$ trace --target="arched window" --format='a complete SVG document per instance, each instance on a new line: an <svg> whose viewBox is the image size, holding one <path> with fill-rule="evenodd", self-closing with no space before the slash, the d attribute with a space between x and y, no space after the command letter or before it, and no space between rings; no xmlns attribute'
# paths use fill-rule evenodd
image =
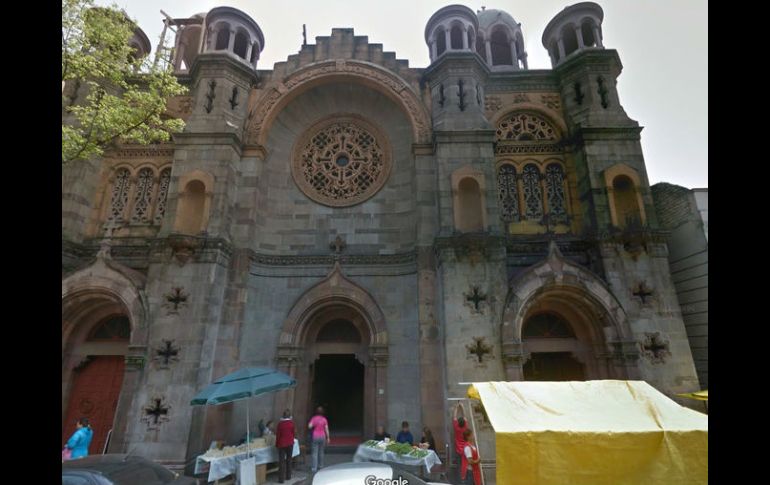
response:
<svg viewBox="0 0 770 485"><path fill-rule="evenodd" d="M462 28L458 25L453 25L450 32L450 36L451 48L454 50L461 50L463 47L463 33Z"/></svg>
<svg viewBox="0 0 770 485"><path fill-rule="evenodd" d="M637 200L636 189L632 180L627 175L619 175L613 179L613 194L617 219L618 227L633 227L640 226L642 222L640 209Z"/></svg>
<svg viewBox="0 0 770 485"><path fill-rule="evenodd" d="M569 25L562 30L562 36L565 52L565 56L569 56L570 54L574 52L578 49L578 45L576 33L573 26Z"/></svg>
<svg viewBox="0 0 770 485"><path fill-rule="evenodd" d="M107 221L120 222L124 220L124 215L128 201L130 185L130 171L126 168L122 168L116 171L112 192L109 215Z"/></svg>
<svg viewBox="0 0 770 485"><path fill-rule="evenodd" d="M205 207L205 185L200 180L193 180L188 182L180 199L176 226L178 231L182 233L195 235L201 232L204 228L202 227Z"/></svg>
<svg viewBox="0 0 770 485"><path fill-rule="evenodd" d="M89 334L87 340L90 341L128 341L130 338L130 326L129 319L123 315L109 317L95 326Z"/></svg>
<svg viewBox="0 0 770 485"><path fill-rule="evenodd" d="M574 332L568 322L556 314L547 312L535 315L527 319L522 329L522 339L527 338L576 338Z"/></svg>
<svg viewBox="0 0 770 485"><path fill-rule="evenodd" d="M247 35L243 32L238 32L235 37L233 50L235 54L245 60L248 52L248 44L249 40Z"/></svg>
<svg viewBox="0 0 770 485"><path fill-rule="evenodd" d="M466 177L461 180L458 185L458 196L457 200L459 205L458 230L465 232L474 232L483 230L482 204L481 198L482 196L478 182L474 178Z"/></svg>
<svg viewBox="0 0 770 485"><path fill-rule="evenodd" d="M215 50L226 50L229 46L230 32L229 25L225 24L222 24L217 34L215 48Z"/></svg>
<svg viewBox="0 0 770 485"><path fill-rule="evenodd" d="M581 28L581 32L583 39L584 45L591 47L595 46L596 42L593 31L593 26L591 22L587 21L582 24Z"/></svg>
<svg viewBox="0 0 770 485"><path fill-rule="evenodd" d="M552 163L546 167L545 180L546 191L549 211L549 219L551 223L555 224L567 222L566 200L564 188L564 172L562 166L556 163Z"/></svg>
<svg viewBox="0 0 770 485"><path fill-rule="evenodd" d="M508 37L504 31L498 29L493 32L490 38L491 42L492 64L493 66L502 65L513 65L512 55L510 43Z"/></svg>
<svg viewBox="0 0 770 485"><path fill-rule="evenodd" d="M523 168L522 175L524 201L525 205L524 211L526 219L540 221L543 215L543 211L542 192L540 184L540 173L536 164L528 164Z"/></svg>
<svg viewBox="0 0 770 485"><path fill-rule="evenodd" d="M435 36L436 44L436 51L438 56L445 52L447 47L446 44L445 29L441 28L436 31L436 38Z"/></svg>
<svg viewBox="0 0 770 485"><path fill-rule="evenodd" d="M168 191L171 174L171 168L166 168L161 171L160 176L159 187L156 201L154 218L155 224L161 224L166 211Z"/></svg>
<svg viewBox="0 0 770 485"><path fill-rule="evenodd" d="M324 326L318 334L315 341L319 342L350 343L361 343L361 336L359 332L353 324L346 320L340 319L338 320L333 320L324 325Z"/></svg>
<svg viewBox="0 0 770 485"><path fill-rule="evenodd" d="M500 206L501 219L505 222L518 222L520 219L519 200L517 183L516 170L514 166L509 164L504 164L499 167L498 172L498 195Z"/></svg>
<svg viewBox="0 0 770 485"><path fill-rule="evenodd" d="M137 177L137 183L134 200L131 222L140 223L149 222L150 212L152 201L154 182L154 174L151 168L147 167L140 170Z"/></svg>

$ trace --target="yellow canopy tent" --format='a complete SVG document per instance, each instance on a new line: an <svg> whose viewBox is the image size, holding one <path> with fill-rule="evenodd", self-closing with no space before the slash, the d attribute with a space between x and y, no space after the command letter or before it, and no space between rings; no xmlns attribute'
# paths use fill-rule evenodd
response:
<svg viewBox="0 0 770 485"><path fill-rule="evenodd" d="M467 390L468 397L481 401L495 431L497 485L549 484L557 485L682 484L706 484L708 476L708 416L681 406L643 381L620 381L606 380L581 382L493 382L475 383Z"/></svg>
<svg viewBox="0 0 770 485"><path fill-rule="evenodd" d="M677 396L682 397L703 401L708 401L708 390L704 390L702 391L697 391L697 392L677 394Z"/></svg>

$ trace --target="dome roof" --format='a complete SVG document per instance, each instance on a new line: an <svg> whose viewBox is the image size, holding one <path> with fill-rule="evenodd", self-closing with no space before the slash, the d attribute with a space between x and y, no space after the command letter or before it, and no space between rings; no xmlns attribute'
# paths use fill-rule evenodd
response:
<svg viewBox="0 0 770 485"><path fill-rule="evenodd" d="M502 23L508 26L513 30L520 30L520 26L510 14L501 10L493 9L485 9L477 12L480 30L487 31L494 23Z"/></svg>

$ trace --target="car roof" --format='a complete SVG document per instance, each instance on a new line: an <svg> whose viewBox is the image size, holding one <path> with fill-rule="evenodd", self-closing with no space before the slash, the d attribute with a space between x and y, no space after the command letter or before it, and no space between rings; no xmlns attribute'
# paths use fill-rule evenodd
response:
<svg viewBox="0 0 770 485"><path fill-rule="evenodd" d="M391 466L382 463L372 462L359 462L357 463L342 463L323 468L317 472L313 478L312 485L362 485L366 476L373 476L377 478L385 478L392 479L393 475L393 470Z"/></svg>
<svg viewBox="0 0 770 485"><path fill-rule="evenodd" d="M95 455L68 461L62 464L62 471L80 470L87 470L98 473L120 483L166 483L174 480L175 474L164 467L140 456L121 454L109 454L107 455Z"/></svg>

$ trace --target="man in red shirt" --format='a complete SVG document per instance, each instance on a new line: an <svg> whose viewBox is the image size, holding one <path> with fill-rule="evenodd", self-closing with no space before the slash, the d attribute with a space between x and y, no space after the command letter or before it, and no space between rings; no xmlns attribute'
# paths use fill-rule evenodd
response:
<svg viewBox="0 0 770 485"><path fill-rule="evenodd" d="M464 415L464 408L462 403L458 403L454 410L453 421L454 434L455 452L454 461L456 473L456 479L453 483L461 483L462 458L464 455L464 450L466 443L463 435L468 428L468 424L465 420ZM458 419L458 414L460 415Z"/></svg>
<svg viewBox="0 0 770 485"><path fill-rule="evenodd" d="M279 464L279 483L283 483L284 479L291 480L291 462L295 436L295 429L290 410L286 409L276 429L276 447L278 448Z"/></svg>

